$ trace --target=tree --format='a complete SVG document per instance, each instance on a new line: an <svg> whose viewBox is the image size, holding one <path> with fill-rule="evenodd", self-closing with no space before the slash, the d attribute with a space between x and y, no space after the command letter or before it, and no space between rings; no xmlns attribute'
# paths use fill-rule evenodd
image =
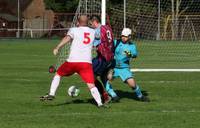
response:
<svg viewBox="0 0 200 128"><path fill-rule="evenodd" d="M77 7L78 3L79 0L44 0L46 7L46 9L50 9L56 12L75 12Z"/></svg>
<svg viewBox="0 0 200 128"><path fill-rule="evenodd" d="M171 6L172 12L172 40L174 40L178 38L178 31L179 27L178 29L179 23L179 17L185 12L186 12L190 5L191 6L193 2L193 0L190 1L192 2L186 2L184 0L178 0L174 1L176 0L171 0L172 8ZM182 3L184 3L184 2L186 3L184 4L182 6Z"/></svg>

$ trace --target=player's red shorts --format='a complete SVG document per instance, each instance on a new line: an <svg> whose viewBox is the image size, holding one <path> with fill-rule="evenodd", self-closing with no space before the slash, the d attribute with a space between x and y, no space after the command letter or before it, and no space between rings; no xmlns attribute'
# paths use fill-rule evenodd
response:
<svg viewBox="0 0 200 128"><path fill-rule="evenodd" d="M69 76L75 73L78 73L81 77L84 82L89 83L94 83L94 76L93 71L92 64L85 62L65 62L58 68L57 73L58 75L63 76Z"/></svg>

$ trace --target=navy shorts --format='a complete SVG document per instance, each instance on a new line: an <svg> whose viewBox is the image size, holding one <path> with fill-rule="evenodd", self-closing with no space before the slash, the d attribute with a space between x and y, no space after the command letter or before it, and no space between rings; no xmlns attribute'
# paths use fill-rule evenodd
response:
<svg viewBox="0 0 200 128"><path fill-rule="evenodd" d="M107 71L108 69L106 61L102 60L104 59L97 58L93 58L92 62L93 70L95 75L100 75Z"/></svg>

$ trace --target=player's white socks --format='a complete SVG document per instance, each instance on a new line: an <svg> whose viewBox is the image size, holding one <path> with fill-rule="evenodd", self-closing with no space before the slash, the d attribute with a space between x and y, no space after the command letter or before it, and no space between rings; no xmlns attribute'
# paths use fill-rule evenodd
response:
<svg viewBox="0 0 200 128"><path fill-rule="evenodd" d="M98 106L101 106L102 104L102 102L100 94L97 88L95 87L94 87L90 89L90 91L92 95L96 102L97 102Z"/></svg>
<svg viewBox="0 0 200 128"><path fill-rule="evenodd" d="M53 79L51 84L50 91L49 95L55 96L55 94L59 85L61 77L59 75L55 75Z"/></svg>

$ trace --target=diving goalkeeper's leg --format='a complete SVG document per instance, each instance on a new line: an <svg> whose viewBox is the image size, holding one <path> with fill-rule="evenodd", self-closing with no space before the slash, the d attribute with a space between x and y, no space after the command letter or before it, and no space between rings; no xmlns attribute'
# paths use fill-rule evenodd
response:
<svg viewBox="0 0 200 128"><path fill-rule="evenodd" d="M128 84L134 91L139 101L148 102L150 102L150 99L142 94L140 87L138 86L133 78L129 78L129 80L128 78L126 82L128 83Z"/></svg>
<svg viewBox="0 0 200 128"><path fill-rule="evenodd" d="M104 83L105 88L108 93L112 98L112 101L115 102L119 102L119 98L120 99L117 95L113 89L111 84L110 84L113 79L114 71L115 70L111 69L107 72L107 77L103 77L105 78L102 80Z"/></svg>
<svg viewBox="0 0 200 128"><path fill-rule="evenodd" d="M115 102L119 102L120 99L115 92L112 87L109 81L106 82L106 88L105 86L107 93L108 91L108 94L112 97L112 101Z"/></svg>

